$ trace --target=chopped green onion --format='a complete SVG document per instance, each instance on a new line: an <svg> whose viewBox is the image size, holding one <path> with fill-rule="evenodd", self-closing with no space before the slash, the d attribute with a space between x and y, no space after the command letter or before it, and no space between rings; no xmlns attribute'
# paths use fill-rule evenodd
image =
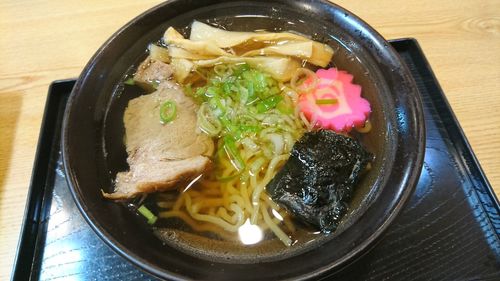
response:
<svg viewBox="0 0 500 281"><path fill-rule="evenodd" d="M222 125L220 121L215 117L213 115L209 108L209 107L208 103L203 103L197 113L197 122L200 129L204 132L213 137L217 137L222 129Z"/></svg>
<svg viewBox="0 0 500 281"><path fill-rule="evenodd" d="M278 87L274 86L276 87L271 87L269 90L269 94L272 95L276 95L280 93L281 92Z"/></svg>
<svg viewBox="0 0 500 281"><path fill-rule="evenodd" d="M256 125L240 125L234 130L235 132L235 138L238 140L242 139L249 134L254 134L259 133L262 129L260 126Z"/></svg>
<svg viewBox="0 0 500 281"><path fill-rule="evenodd" d="M200 98L201 99L205 98L204 94L205 94L206 89L205 87L201 87L197 89L194 95L195 95L196 98Z"/></svg>
<svg viewBox="0 0 500 281"><path fill-rule="evenodd" d="M160 83L158 82L160 81L155 80L150 82L152 83L151 84L154 89L157 89Z"/></svg>
<svg viewBox="0 0 500 281"><path fill-rule="evenodd" d="M232 136L228 135L224 137L224 149L228 157L233 165L238 171L242 171L245 167L245 165L241 156L236 146L236 144L235 140Z"/></svg>
<svg viewBox="0 0 500 281"><path fill-rule="evenodd" d="M177 110L177 108L175 102L170 100L163 103L160 108L160 119L163 125L174 120L176 116Z"/></svg>
<svg viewBox="0 0 500 281"><path fill-rule="evenodd" d="M232 83L223 83L222 88L223 86L223 91L225 95L229 95L231 92L232 87Z"/></svg>
<svg viewBox="0 0 500 281"><path fill-rule="evenodd" d="M219 119L221 122L225 130L228 130L226 131L231 132L233 128L232 126L232 122L225 116L221 116L220 118L219 116Z"/></svg>
<svg viewBox="0 0 500 281"><path fill-rule="evenodd" d="M227 109L225 105L223 104L223 100L218 97L219 96L215 96L210 100L210 104L214 110L215 109L220 110L220 111L223 115L225 113Z"/></svg>
<svg viewBox="0 0 500 281"><path fill-rule="evenodd" d="M142 205L136 210L147 219L147 223L151 225L155 223L157 220L157 216L154 215L148 208L143 205Z"/></svg>
<svg viewBox="0 0 500 281"><path fill-rule="evenodd" d="M254 77L256 83L257 88L259 91L263 91L266 87L268 83L267 82L263 73L259 72L255 72Z"/></svg>
<svg viewBox="0 0 500 281"><path fill-rule="evenodd" d="M261 170L263 165L266 163L266 159L262 157L260 158L259 158L252 163L249 170L252 175L257 175L260 171Z"/></svg>
<svg viewBox="0 0 500 281"><path fill-rule="evenodd" d="M239 76L244 72L248 71L250 68L248 64L244 63L244 64L237 65L233 72L233 73L235 76Z"/></svg>
<svg viewBox="0 0 500 281"><path fill-rule="evenodd" d="M274 108L278 105L278 104L283 98L283 97L279 95L275 95L270 97L269 97L261 101L256 105L258 114L259 113L262 113Z"/></svg>
<svg viewBox="0 0 500 281"><path fill-rule="evenodd" d="M276 107L279 111L281 113L286 115L290 115L294 113L294 109L291 107L282 102L280 102Z"/></svg>
<svg viewBox="0 0 500 281"><path fill-rule="evenodd" d="M317 105L332 105L338 103L337 99L317 99L316 102Z"/></svg>
<svg viewBox="0 0 500 281"><path fill-rule="evenodd" d="M240 125L239 130L243 132L248 132L257 133L261 131L263 129L259 126L255 125Z"/></svg>
<svg viewBox="0 0 500 281"><path fill-rule="evenodd" d="M215 172L216 178L220 180L232 180L238 175L242 175L251 170L250 165L246 165L243 159L240 145L257 153L262 157L274 157L274 151L277 151L275 143L269 142L268 138L271 133L293 132L294 140L299 137L304 129L300 122L289 122L291 117L295 121L295 105L291 99L285 98L282 87L279 82L263 71L253 68L246 64L229 65L218 66L214 69L208 71L203 75L207 78L206 85L199 87L186 87L186 93L194 98L200 106L197 115L197 124L199 129L210 136L217 138L217 155L215 162L228 164L235 170L228 174ZM280 146L290 148L293 141ZM254 151L252 147L259 145L259 151ZM285 149L280 147L279 152Z"/></svg>
<svg viewBox="0 0 500 281"><path fill-rule="evenodd" d="M187 96L193 97L194 95L192 88L192 86L190 83L184 86L184 92L185 92Z"/></svg>
<svg viewBox="0 0 500 281"><path fill-rule="evenodd" d="M130 85L135 85L135 82L133 78L129 78L123 82L125 83L123 84Z"/></svg>
<svg viewBox="0 0 500 281"><path fill-rule="evenodd" d="M250 97L254 97L255 94L254 85L252 82L248 81L247 82L246 89L243 87L242 87L243 89L247 90L248 96Z"/></svg>

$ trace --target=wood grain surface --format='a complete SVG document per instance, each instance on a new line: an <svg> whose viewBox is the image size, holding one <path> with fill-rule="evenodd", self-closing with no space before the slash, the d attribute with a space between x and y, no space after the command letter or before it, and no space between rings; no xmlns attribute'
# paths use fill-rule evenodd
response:
<svg viewBox="0 0 500 281"><path fill-rule="evenodd" d="M52 0L24 1L2 0L0 4L0 230L0 280L9 280L16 250L25 204L48 87L53 80L77 77L87 61L102 43L120 27L133 18L162 1L105 0L70 1ZM357 14L381 33L387 39L413 37L419 41L478 159L497 195L500 195L500 76L500 0L473 1L429 0L390 1L340 0L335 2Z"/></svg>

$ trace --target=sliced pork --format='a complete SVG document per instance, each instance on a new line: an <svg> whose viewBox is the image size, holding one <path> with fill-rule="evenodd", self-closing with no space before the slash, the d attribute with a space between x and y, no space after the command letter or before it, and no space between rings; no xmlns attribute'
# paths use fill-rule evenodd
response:
<svg viewBox="0 0 500 281"><path fill-rule="evenodd" d="M173 68L168 64L150 57L147 57L139 66L134 76L134 81L139 85L149 91L153 91L161 82L170 78L173 72Z"/></svg>
<svg viewBox="0 0 500 281"><path fill-rule="evenodd" d="M140 194L166 190L174 188L181 183L186 183L201 174L210 167L211 162L209 158L213 154L214 146L211 138L197 129L197 121L196 112L198 107L193 100L185 95L175 83L165 81L159 84L158 90L150 94L141 96L130 101L124 115L125 135L125 142L128 155L127 161L130 167L129 171L117 173L115 190L112 194L104 193L105 197L112 199L124 199L134 197ZM160 106L167 101L172 101L176 106L176 115L173 120L163 125L160 121Z"/></svg>

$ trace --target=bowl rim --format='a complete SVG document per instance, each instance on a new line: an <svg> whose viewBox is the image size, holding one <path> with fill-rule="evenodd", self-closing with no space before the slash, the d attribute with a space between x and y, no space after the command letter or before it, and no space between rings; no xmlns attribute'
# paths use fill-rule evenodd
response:
<svg viewBox="0 0 500 281"><path fill-rule="evenodd" d="M407 74L409 92L415 93L411 97L414 106L412 117L414 117L415 124L413 133L417 147L412 149L416 151L413 160L408 162L405 170L413 170L413 172L404 176L401 180L401 184L405 186L390 204L392 208L382 224L372 232L370 236L361 243L355 246L348 254L343 256L332 265L327 266L294 278L294 280L301 280L321 276L327 273L331 273L332 268L338 269L353 261L355 256L359 258L360 254L376 244L381 235L394 220L410 197L419 178L423 162L425 147L425 131L422 104L415 82L411 76L408 67L402 61L397 53L379 33L364 21L353 13L331 2L323 0L300 0L300 2L311 2L328 5L335 9L352 17L361 28L366 31L377 41L388 45L388 50L391 56L395 57L400 63L402 71ZM185 281L185 277L167 269L153 265L139 255L129 250L99 224L82 199L83 195L76 176L71 168L69 152L68 128L72 113L72 107L70 106L65 109L62 127L61 149L63 154L64 167L71 193L81 214L97 235L113 250L136 266L158 277ZM113 34L96 52L91 58L82 71L66 103L72 104L81 89L85 84L97 61L103 56L103 52L117 38L124 35L128 29L149 15L162 8L173 4L185 2L185 0L171 0L159 4L149 9L132 19ZM205 5L208 6L231 1L225 0L219 1L215 0L207 0ZM277 3L286 3L288 0L272 0ZM262 1L238 1L242 3L249 2L264 2Z"/></svg>

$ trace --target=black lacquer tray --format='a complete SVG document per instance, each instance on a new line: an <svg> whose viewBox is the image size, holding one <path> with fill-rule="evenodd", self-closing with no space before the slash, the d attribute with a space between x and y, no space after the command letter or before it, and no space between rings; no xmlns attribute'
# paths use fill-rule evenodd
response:
<svg viewBox="0 0 500 281"><path fill-rule="evenodd" d="M424 167L416 190L408 204L373 249L341 271L325 279L332 280L500 280L500 206L441 90L417 42L411 39L402 39L391 42L409 67L416 81L424 102L427 142ZM80 214L68 189L62 164L59 138L62 118L67 99L75 80L54 81L49 90L28 199L13 275L13 280L157 280L152 276L142 271L114 252L99 239Z"/></svg>

